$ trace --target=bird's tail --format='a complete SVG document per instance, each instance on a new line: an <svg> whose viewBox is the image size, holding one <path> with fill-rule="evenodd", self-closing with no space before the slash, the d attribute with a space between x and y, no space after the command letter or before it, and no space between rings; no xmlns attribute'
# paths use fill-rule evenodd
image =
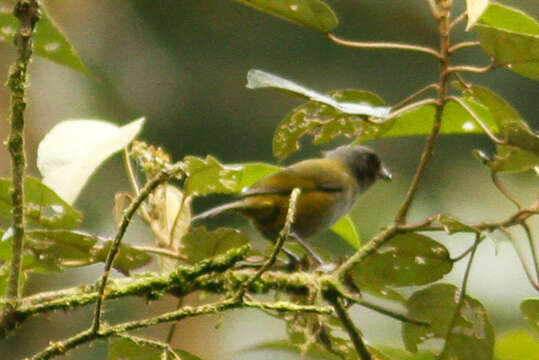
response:
<svg viewBox="0 0 539 360"><path fill-rule="evenodd" d="M245 206L242 199L234 202L228 203L212 208L194 216L192 219L193 223L199 220L216 216L224 212L231 211L237 209L242 208Z"/></svg>

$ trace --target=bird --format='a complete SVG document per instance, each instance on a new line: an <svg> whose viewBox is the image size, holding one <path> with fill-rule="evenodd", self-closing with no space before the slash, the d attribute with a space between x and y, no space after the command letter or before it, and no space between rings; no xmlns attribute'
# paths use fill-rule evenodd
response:
<svg viewBox="0 0 539 360"><path fill-rule="evenodd" d="M240 199L212 208L193 217L193 222L230 212L235 212L249 219L257 230L267 239L274 241L285 224L290 194L295 187L302 191L297 199L295 215L291 228L291 233L303 247L307 246L304 240L328 228L350 211L360 194L366 191L379 179L391 180L392 174L372 149L359 145L344 145L323 153L323 157L300 161L263 178L240 193ZM311 253L312 249L306 248Z"/></svg>

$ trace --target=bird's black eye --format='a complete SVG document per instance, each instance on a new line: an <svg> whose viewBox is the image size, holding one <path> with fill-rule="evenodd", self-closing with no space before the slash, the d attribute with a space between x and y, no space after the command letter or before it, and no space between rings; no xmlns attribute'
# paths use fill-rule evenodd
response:
<svg viewBox="0 0 539 360"><path fill-rule="evenodd" d="M371 170L378 171L378 170L380 166L380 161L377 155L374 153L369 152L369 153L366 154L366 167Z"/></svg>

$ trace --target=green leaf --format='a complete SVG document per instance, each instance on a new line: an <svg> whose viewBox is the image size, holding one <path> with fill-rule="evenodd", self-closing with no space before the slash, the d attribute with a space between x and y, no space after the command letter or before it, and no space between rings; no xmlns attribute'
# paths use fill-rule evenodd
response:
<svg viewBox="0 0 539 360"><path fill-rule="evenodd" d="M468 23L467 21L466 31L472 28L489 5L489 0L466 0L466 8Z"/></svg>
<svg viewBox="0 0 539 360"><path fill-rule="evenodd" d="M521 303L520 308L525 318L528 322L535 330L539 331L539 299L535 298L531 298L525 300Z"/></svg>
<svg viewBox="0 0 539 360"><path fill-rule="evenodd" d="M137 249L126 244L121 244L113 264L113 267L124 275L128 276L132 270L139 268L151 262L152 258L148 253ZM92 250L94 262L106 262L110 248L112 245L112 241L105 241L107 242L97 244Z"/></svg>
<svg viewBox="0 0 539 360"><path fill-rule="evenodd" d="M460 290L455 286L448 284L436 284L416 292L409 298L407 305L409 316L429 322L432 326L426 327L403 322L403 339L406 347L409 351L416 352L418 345L430 339L440 338L447 340L445 356L441 359L478 360L491 360L493 355L494 341L494 332L487 315L486 310L480 302L468 296L465 297L453 325L451 332L448 336L449 329L452 324L457 305L458 294Z"/></svg>
<svg viewBox="0 0 539 360"><path fill-rule="evenodd" d="M359 234L350 216L348 215L343 217L336 223L330 229L337 234L345 240L356 249L359 249L361 245L361 242Z"/></svg>
<svg viewBox="0 0 539 360"><path fill-rule="evenodd" d="M536 334L533 334L525 330L514 330L499 336L496 340L495 351L496 359L501 360L519 360L523 359L530 360L539 360L539 340Z"/></svg>
<svg viewBox="0 0 539 360"><path fill-rule="evenodd" d="M331 31L338 26L338 20L334 12L325 2L318 0L235 0L238 2L256 9L287 20L303 26L311 27L322 32L327 33Z"/></svg>
<svg viewBox="0 0 539 360"><path fill-rule="evenodd" d="M505 145L497 145L497 154L494 160L487 164L496 172L522 172L531 169L535 169L536 173L539 173L539 153L528 151L517 147Z"/></svg>
<svg viewBox="0 0 539 360"><path fill-rule="evenodd" d="M299 140L306 135L313 135L315 144L324 144L340 136L348 138L357 138L364 141L380 137L391 125L391 123L377 124L366 121L366 115L354 115L340 111L334 107L317 101L311 101L290 111L280 123L275 132L273 140L273 153L280 158L284 158L299 149ZM327 96L340 103L369 104L375 108L382 109L377 105L383 105L384 101L373 93L361 90L337 90L330 92Z"/></svg>
<svg viewBox="0 0 539 360"><path fill-rule="evenodd" d="M180 250L181 254L186 256L186 261L192 264L200 261L223 253L231 249L240 247L248 243L248 239L243 233L236 229L224 227L211 231L202 226L192 229L181 241L181 246Z"/></svg>
<svg viewBox="0 0 539 360"><path fill-rule="evenodd" d="M485 106L489 111L493 119L497 124L500 133L504 136L504 140L511 145L519 147L526 150L539 153L539 136L533 132L522 118L516 109L513 108L508 102L495 92L485 87L475 85L471 85L462 89L466 99L479 102Z"/></svg>
<svg viewBox="0 0 539 360"><path fill-rule="evenodd" d="M508 69L527 77L537 80L539 80L539 53L537 50L539 47L539 25L537 21L519 10L514 9L500 4L491 4L480 18L480 23L475 26L479 33L479 38L482 46L488 54L494 58L496 63L504 65Z"/></svg>
<svg viewBox="0 0 539 360"><path fill-rule="evenodd" d="M138 341L125 338L114 338L109 341L109 348L107 360L123 360L127 359L134 360L163 360L162 354L167 351L166 350L150 346L150 345L142 341L138 342ZM201 358L183 350L174 349L174 352L178 355L181 360L202 360ZM174 359L170 355L166 359Z"/></svg>
<svg viewBox="0 0 539 360"><path fill-rule="evenodd" d="M241 191L243 189L252 185L261 179L274 173L282 169L282 167L270 164L259 162L252 163L245 163L232 166L235 168L240 166L242 170L241 175L241 179L239 182L238 191Z"/></svg>
<svg viewBox="0 0 539 360"><path fill-rule="evenodd" d="M493 120L495 121L504 140L509 145L503 145L497 144L497 155L493 161L486 161L487 165L491 167L494 171L508 172L515 171L522 171L533 168L539 164L539 135L535 133L521 117L519 113L503 98L488 88L474 85L461 89L466 100L479 102L485 106L489 111ZM483 116L478 113L484 120Z"/></svg>
<svg viewBox="0 0 539 360"><path fill-rule="evenodd" d="M452 263L447 249L441 244L423 235L412 233L398 235L386 243L376 252L354 267L352 275L361 288L363 284L389 286L400 286L423 285L440 279L452 269Z"/></svg>
<svg viewBox="0 0 539 360"><path fill-rule="evenodd" d="M48 59L59 64L80 72L86 75L90 74L75 49L64 34L60 30L54 22L43 5L41 7L41 16L36 28L35 34L33 35L34 45L34 52L38 55ZM8 44L13 45L15 36L18 26L18 21L12 13L15 2L14 0L0 0L0 41Z"/></svg>
<svg viewBox="0 0 539 360"><path fill-rule="evenodd" d="M539 34L539 24L535 19L522 11L499 3L490 3L486 11L481 15L480 20L481 23L514 32L532 35L536 35Z"/></svg>
<svg viewBox="0 0 539 360"><path fill-rule="evenodd" d="M187 196L204 196L213 193L223 193L227 194L236 193L241 190L240 185L242 170L241 166L226 166L222 164L215 158L209 155L204 159L192 156L188 156L183 159L186 166L186 170L187 177L184 188Z"/></svg>
<svg viewBox="0 0 539 360"><path fill-rule="evenodd" d="M39 145L38 150L37 166L43 177L43 183L53 189L66 201L72 204L75 200L93 172L111 155L124 148L135 138L142 128L145 118L141 118L121 127L107 122L95 120L70 120L59 123L46 135Z"/></svg>
<svg viewBox="0 0 539 360"><path fill-rule="evenodd" d="M46 271L62 271L66 268L71 267L79 267L101 262L105 262L112 242L94 235L78 231L58 230L35 230L26 232L26 248L33 255L28 260L27 270ZM126 275L132 270L145 265L151 261L152 257L143 251L133 248L125 244L121 244L113 266L117 270Z"/></svg>
<svg viewBox="0 0 539 360"><path fill-rule="evenodd" d="M25 178L25 217L27 221L47 228L54 229L62 228L65 229L72 229L78 227L82 219L82 214L69 205L52 190L36 179L29 177ZM7 218L11 218L12 203L11 194L12 180L0 178L0 216Z"/></svg>
<svg viewBox="0 0 539 360"><path fill-rule="evenodd" d="M373 106L365 101L354 101L350 99L342 100L330 95L326 95L308 88L276 75L256 69L250 69L247 75L247 88L252 89L268 88L269 87L283 90L291 92L307 98L307 99L333 107L336 110L349 115L364 115L382 118L389 114L391 108L378 106Z"/></svg>
<svg viewBox="0 0 539 360"><path fill-rule="evenodd" d="M389 137L409 136L418 135L428 135L432 130L436 109L434 105L430 104L426 104L406 112L394 118L392 126L389 130L381 135L382 138ZM442 121L441 134L480 134L484 132L476 123L474 119L461 105L451 100L446 103L442 117ZM487 109L483 105L471 100L466 103L482 116L483 121L493 132L497 132L498 128Z"/></svg>

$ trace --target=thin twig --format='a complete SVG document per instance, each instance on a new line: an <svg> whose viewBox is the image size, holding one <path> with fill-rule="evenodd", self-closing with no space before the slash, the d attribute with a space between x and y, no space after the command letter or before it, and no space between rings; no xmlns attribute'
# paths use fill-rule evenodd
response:
<svg viewBox="0 0 539 360"><path fill-rule="evenodd" d="M126 230L131 221L132 218L142 203L156 187L167 181L182 169L181 164L173 167L169 170L165 170L159 173L159 175L145 184L136 198L125 211L124 215L116 236L110 248L105 264L105 266L99 289L99 296L96 302L94 317L91 328L91 332L98 333L101 322L102 307L105 296L105 289L110 273L110 269L111 269Z"/></svg>
<svg viewBox="0 0 539 360"><path fill-rule="evenodd" d="M438 84L438 103L436 108L435 119L431 131L427 140L418 166L416 172L405 197L395 217L395 223L400 224L404 223L410 206L418 189L419 183L423 177L426 167L433 155L436 141L440 132L444 107L447 100L446 98L448 77L449 57L450 38L449 19L450 13L448 8L439 7L440 15L439 19L440 43L440 50L439 54L440 64L440 74Z"/></svg>
<svg viewBox="0 0 539 360"><path fill-rule="evenodd" d="M458 298L454 314L447 332L443 349L438 357L440 359L444 358L445 353L449 350L449 338L451 337L453 329L455 326L459 316L461 308L465 300L466 294L467 285L472 264L477 247L481 240L481 235L476 233L476 237L474 243L465 271L460 291L458 295Z"/></svg>
<svg viewBox="0 0 539 360"><path fill-rule="evenodd" d="M406 44L386 42L358 42L342 39L333 34L329 33L328 36L331 40L338 44L349 47L368 49L383 49L404 50L420 52L428 54L433 56L438 59L442 58L441 57L440 53L429 47Z"/></svg>
<svg viewBox="0 0 539 360"><path fill-rule="evenodd" d="M461 260L465 257L472 251L474 250L475 246L475 244L471 246L461 254L454 258L451 258L452 263L453 262L457 262Z"/></svg>
<svg viewBox="0 0 539 360"><path fill-rule="evenodd" d="M523 209L523 206L515 196L511 193L509 191L501 182L501 181L498 176L497 172L493 171L491 173L491 178L494 184L499 191L509 200L519 209Z"/></svg>
<svg viewBox="0 0 539 360"><path fill-rule="evenodd" d="M418 319L412 318L404 314L399 313L388 309L382 306L369 302L351 294L340 286L333 286L331 291L334 291L344 298L350 301L359 305L377 312L392 318L403 322L408 323L414 324L420 326L429 326L429 323Z"/></svg>
<svg viewBox="0 0 539 360"><path fill-rule="evenodd" d="M528 245L529 245L532 258L533 265L535 270L535 277L536 275L535 281L532 281L532 284L538 284L539 282L539 275L538 256L535 247L535 243L533 240L532 233L529 226L526 222L522 221L522 223L520 224L523 228L526 234L526 236L528 240Z"/></svg>
<svg viewBox="0 0 539 360"><path fill-rule="evenodd" d="M469 105L460 98L455 96L449 96L446 100L452 100L456 102L464 108L472 117L475 121L483 130L491 140L498 144L503 145L508 144L503 140L499 139L489 128L476 113Z"/></svg>
<svg viewBox="0 0 539 360"><path fill-rule="evenodd" d="M99 338L103 339L133 330L145 328L169 322L177 322L183 319L203 315L220 313L227 310L242 307L247 307L267 309L282 311L301 311L327 314L331 311L325 307L306 305L301 305L284 302L270 304L243 302L235 296L215 303L200 305L195 307L185 306L177 310L162 314L151 318L127 322L112 326L103 326L97 334L90 329L86 330L68 339L61 341L53 342L44 350L33 356L31 360L43 360L64 354L75 347Z"/></svg>
<svg viewBox="0 0 539 360"><path fill-rule="evenodd" d="M464 42L458 43L454 45L449 48L449 53L453 53L460 50L465 48L472 47L480 46L480 42L476 41L466 41L468 42Z"/></svg>
<svg viewBox="0 0 539 360"><path fill-rule="evenodd" d="M170 327L168 334L167 333L166 343L170 345L172 342L176 329L178 322L173 322ZM176 310L180 309L183 303L183 297L180 297L176 306Z"/></svg>
<svg viewBox="0 0 539 360"><path fill-rule="evenodd" d="M131 245L130 247L147 253L151 253L165 257L178 260L185 260L187 256L176 251L170 250L166 248L156 247L152 246L136 245Z"/></svg>
<svg viewBox="0 0 539 360"><path fill-rule="evenodd" d="M417 91L411 95L402 100L391 108L395 109L398 109L426 92L432 89L438 89L439 85L434 83L428 85Z"/></svg>
<svg viewBox="0 0 539 360"><path fill-rule="evenodd" d="M341 299L335 294L328 294L328 300L334 308L336 313L349 336L355 348L360 360L371 360L372 357L362 339L359 331L356 327L346 309L343 304Z"/></svg>
<svg viewBox="0 0 539 360"><path fill-rule="evenodd" d="M492 62L492 63L486 66L482 67L468 66L469 65L454 66L448 67L446 71L448 73L464 72L479 73L486 73L500 65L496 64Z"/></svg>
<svg viewBox="0 0 539 360"><path fill-rule="evenodd" d="M249 279L243 283L236 296L241 299L248 288L266 271L274 264L277 259L278 254L291 233L291 227L294 222L297 202L297 201L302 191L298 188L294 188L291 193L289 199L289 205L285 222L283 228L280 232L276 241L272 254L259 270Z"/></svg>
<svg viewBox="0 0 539 360"><path fill-rule="evenodd" d="M28 74L28 66L30 62L33 48L32 35L36 24L39 19L39 3L35 0L30 1L18 1L15 5L13 13L19 20L19 24L15 38L18 56L15 64L10 67L7 86L11 91L11 110L9 121L11 126L7 142L7 146L11 157L12 179L12 188L11 192L12 202L12 224L10 228L12 232L12 241L13 247L6 296L14 308L20 296L20 276L22 269L22 261L24 245L24 173L26 166L26 159L24 145L24 125L25 121L24 112L26 107L25 96Z"/></svg>
<svg viewBox="0 0 539 360"><path fill-rule="evenodd" d="M530 283L538 292L539 290L539 281L534 279L534 277L530 270L526 264L526 259L522 249L519 244L515 240L511 234L506 229L502 228L500 228L500 232L501 230L511 241L516 251L524 270L525 274L527 277Z"/></svg>
<svg viewBox="0 0 539 360"><path fill-rule="evenodd" d="M242 304L236 300L229 299L220 302L192 307L186 306L181 309L150 318L141 320L128 322L113 326L105 326L96 333L91 328L83 331L70 338L63 341L53 342L44 350L34 355L31 360L45 360L63 354L80 345L94 340L98 338L102 339L124 333L131 330L145 328L172 321L178 321L185 318L222 312L226 310L239 307Z"/></svg>
<svg viewBox="0 0 539 360"><path fill-rule="evenodd" d="M456 26L461 22L467 18L467 13L468 12L464 11L458 15L450 24L449 26L449 30L453 30L455 26Z"/></svg>
<svg viewBox="0 0 539 360"><path fill-rule="evenodd" d="M135 173L133 167L129 153L129 151L128 147L124 147L124 162L126 169L127 176L132 190L135 194L135 196L138 196L140 192L140 189L136 179Z"/></svg>

